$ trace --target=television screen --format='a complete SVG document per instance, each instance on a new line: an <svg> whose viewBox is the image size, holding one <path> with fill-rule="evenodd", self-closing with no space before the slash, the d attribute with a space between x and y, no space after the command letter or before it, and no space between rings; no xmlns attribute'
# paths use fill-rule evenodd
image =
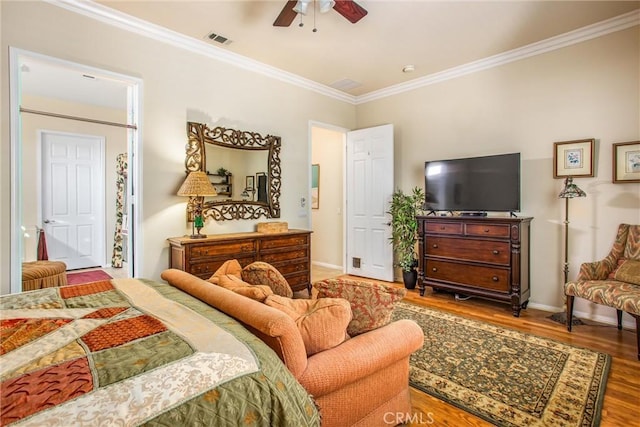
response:
<svg viewBox="0 0 640 427"><path fill-rule="evenodd" d="M520 210L520 153L498 155L425 162L425 182L426 210L437 211L451 211L480 212L493 211L516 212Z"/></svg>

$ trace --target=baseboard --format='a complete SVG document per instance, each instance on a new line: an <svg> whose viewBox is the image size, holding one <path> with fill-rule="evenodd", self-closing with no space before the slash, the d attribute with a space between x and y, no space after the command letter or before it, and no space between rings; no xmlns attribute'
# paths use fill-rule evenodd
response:
<svg viewBox="0 0 640 427"><path fill-rule="evenodd" d="M321 267L340 270L343 272L344 272L343 266L339 265L335 265L318 261L312 261L311 263L316 266Z"/></svg>
<svg viewBox="0 0 640 427"><path fill-rule="evenodd" d="M617 317L614 311L613 316L593 315L595 314L584 312L574 310L573 316L581 319L593 321L617 327ZM528 307L553 313L565 311L565 307L557 307L541 304L529 302ZM636 330L636 323L634 319L623 319L622 325L624 329L632 330Z"/></svg>

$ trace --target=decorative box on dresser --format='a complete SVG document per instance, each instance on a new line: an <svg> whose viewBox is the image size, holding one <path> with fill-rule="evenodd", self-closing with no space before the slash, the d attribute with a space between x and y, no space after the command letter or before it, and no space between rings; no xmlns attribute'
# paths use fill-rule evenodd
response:
<svg viewBox="0 0 640 427"><path fill-rule="evenodd" d="M292 229L285 232L271 233L250 232L210 235L201 239L192 239L186 236L169 238L170 248L170 267L182 270L204 279L208 279L225 261L236 258L243 267L255 261L261 261L269 263L280 271L294 291L306 289L309 293L311 288L310 277L310 231Z"/></svg>
<svg viewBox="0 0 640 427"><path fill-rule="evenodd" d="M437 290L445 290L469 296L477 296L511 303L513 315L518 318L521 309L526 309L530 295L529 244L531 217L500 217L448 216L418 216L418 226L419 255L418 276L420 295L424 295L425 287L429 286Z"/></svg>

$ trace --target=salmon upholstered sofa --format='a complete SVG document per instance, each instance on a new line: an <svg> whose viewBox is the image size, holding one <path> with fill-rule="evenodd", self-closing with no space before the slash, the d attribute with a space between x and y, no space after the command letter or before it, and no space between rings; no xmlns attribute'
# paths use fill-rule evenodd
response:
<svg viewBox="0 0 640 427"><path fill-rule="evenodd" d="M395 424L400 414L411 414L411 406L408 380L410 355L422 346L424 338L423 332L415 322L406 319L393 322L381 327L348 339L335 347L308 356L301 334L294 320L282 311L203 280L180 270L170 269L161 273L164 280L239 321L248 329L272 348L298 381L314 398L320 410L323 426L381 426Z"/></svg>

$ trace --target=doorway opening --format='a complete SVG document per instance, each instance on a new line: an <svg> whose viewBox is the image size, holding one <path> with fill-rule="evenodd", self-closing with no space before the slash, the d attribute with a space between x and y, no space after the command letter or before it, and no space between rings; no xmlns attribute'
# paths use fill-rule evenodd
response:
<svg viewBox="0 0 640 427"><path fill-rule="evenodd" d="M127 260L122 266L127 278L139 275L140 265L136 261L141 250L142 237L140 231L141 160L140 151L141 132L137 125L140 121L142 80L133 77L15 48L10 48L11 164L11 192L10 293L21 292L22 262L35 259L34 237L45 224L40 200L34 204L32 194L38 201L43 189L42 168L37 140L38 132L49 130L90 135L107 135L105 139L106 155L103 159L105 189L114 188L116 181L116 155L123 155L128 166L122 199L126 213L127 237L123 257ZM115 199L105 191L103 198L106 208L101 226L105 233L103 267L111 267L111 254L115 245L116 225L115 212L108 207L116 204Z"/></svg>

